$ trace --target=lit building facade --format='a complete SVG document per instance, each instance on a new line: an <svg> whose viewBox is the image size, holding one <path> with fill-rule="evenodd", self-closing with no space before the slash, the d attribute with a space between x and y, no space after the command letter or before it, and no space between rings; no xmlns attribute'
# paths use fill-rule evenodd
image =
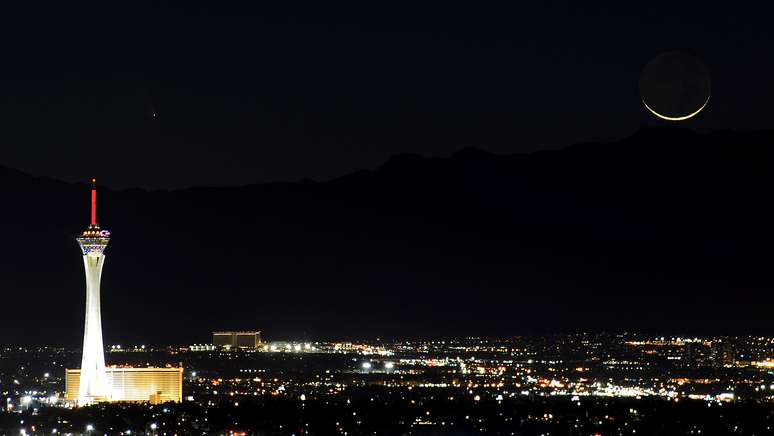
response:
<svg viewBox="0 0 774 436"><path fill-rule="evenodd" d="M92 179L91 200L91 222L89 226L77 239L82 251L86 282L86 302L83 350L81 365L82 378L83 382L79 384L77 400L78 405L85 405L108 399L109 392L105 365L103 341L101 325L100 294L100 282L105 259L104 251L109 241L110 235L109 231L102 229L97 222L96 213L96 188Z"/></svg>
<svg viewBox="0 0 774 436"><path fill-rule="evenodd" d="M227 332L223 331L221 332L212 332L214 346L233 348L257 349L261 344L261 331L233 331Z"/></svg>
<svg viewBox="0 0 774 436"><path fill-rule="evenodd" d="M108 367L105 371L107 385L110 393L109 400L119 402L149 402L153 404L168 402L182 402L182 384L183 368L179 367L163 368L152 368ZM66 369L66 386L65 399L71 401L76 401L80 396L80 384L82 371L77 369Z"/></svg>

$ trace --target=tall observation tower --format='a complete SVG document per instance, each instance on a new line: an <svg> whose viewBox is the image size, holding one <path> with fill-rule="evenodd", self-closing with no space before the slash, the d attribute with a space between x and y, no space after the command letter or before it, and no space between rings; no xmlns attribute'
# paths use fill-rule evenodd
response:
<svg viewBox="0 0 774 436"><path fill-rule="evenodd" d="M77 239L82 250L86 282L86 303L84 337L79 389L77 401L78 405L85 405L100 401L110 400L110 395L105 366L104 351L101 324L100 297L100 288L101 274L105 259L104 250L108 244L110 235L109 231L102 229L96 220L96 181L92 178L91 201L91 222L89 226Z"/></svg>
<svg viewBox="0 0 774 436"><path fill-rule="evenodd" d="M91 199L91 224L76 238L82 250L86 281L86 304L83 349L81 369L65 369L65 397L68 402L74 402L80 406L106 401L140 401L155 404L172 401L182 402L182 383L183 367L174 367L157 368L151 367L116 367L106 368L101 325L100 294L101 274L105 259L104 251L109 242L110 233L98 224L96 214L96 193L95 180L92 180Z"/></svg>

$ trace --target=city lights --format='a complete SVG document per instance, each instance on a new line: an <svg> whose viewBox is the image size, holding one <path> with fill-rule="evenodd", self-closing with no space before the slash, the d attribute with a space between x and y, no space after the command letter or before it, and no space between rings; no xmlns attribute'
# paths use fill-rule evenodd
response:
<svg viewBox="0 0 774 436"><path fill-rule="evenodd" d="M6 2L0 87L3 256L0 274L0 435L283 436L673 436L774 436L774 254L774 55L774 3L770 2L603 2L357 2L99 2Z"/></svg>
<svg viewBox="0 0 774 436"><path fill-rule="evenodd" d="M654 340L635 335L618 337L576 334L563 336L505 339L466 338L431 341L358 342L342 346L340 342L312 342L307 352L303 342L282 342L282 348L291 343L291 352L272 352L269 347L219 349L204 353L185 347L144 348L130 345L114 356L146 362L150 367L107 366L106 374L114 396L135 403L115 403L115 407L139 413L158 426L152 432L188 434L208 425L209 413L222 407L249 409L258 401L295 399L300 408L330 407L348 414L349 425L366 426L370 415L383 406L418 414L404 422L425 426L462 425L467 422L491 426L515 422L546 427L543 433L561 423L562 412L558 409L521 417L518 405L547 401L555 408L560 406L591 410L608 402L628 401L625 414L609 424L631 426L651 416L648 408L701 402L709 410L755 402L774 403L774 377L768 364L774 355L774 338L706 338L693 341ZM64 380L53 371L47 377L38 367L27 367L28 353L43 356L44 365L65 365L81 355L77 350L33 349L0 350L6 362L18 362L19 370L5 381L12 390L6 400L6 413L26 414L23 429L33 435L34 418L51 410L72 408L78 393L79 370L66 370ZM595 431L606 418L590 415L589 421L576 424ZM79 429L69 422L56 422L58 433L77 433ZM433 413L436 407L460 409L458 417ZM123 434L152 431L150 425L119 430ZM509 413L482 416L494 403ZM66 388L64 401L50 385L62 381ZM391 356L388 361L372 351L377 347ZM177 408L182 399L194 414ZM181 364L193 368L183 379ZM98 429L105 425L102 421L89 423ZM301 344L301 352L296 352L293 344ZM345 419L338 415L340 428ZM291 364L297 369L287 372ZM162 370L166 375L153 375Z"/></svg>

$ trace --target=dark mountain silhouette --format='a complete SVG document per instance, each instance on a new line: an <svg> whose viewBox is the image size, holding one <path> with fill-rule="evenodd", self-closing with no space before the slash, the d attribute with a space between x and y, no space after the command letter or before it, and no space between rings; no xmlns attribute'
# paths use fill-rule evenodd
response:
<svg viewBox="0 0 774 436"><path fill-rule="evenodd" d="M613 144L581 144L557 151L503 157L470 148L442 160L400 154L374 171L364 171L327 182L274 183L232 188L200 188L166 192L100 190L100 222L113 233L103 277L103 326L106 343L208 343L210 330L225 328L260 328L268 338L384 337L477 334L508 335L534 332L594 329L695 333L772 333L773 244L774 132L699 134L679 129L648 129ZM0 172L5 247L0 254L0 287L3 291L0 342L78 345L82 336L84 300L82 263L74 237L88 224L88 185L73 185L4 168Z"/></svg>

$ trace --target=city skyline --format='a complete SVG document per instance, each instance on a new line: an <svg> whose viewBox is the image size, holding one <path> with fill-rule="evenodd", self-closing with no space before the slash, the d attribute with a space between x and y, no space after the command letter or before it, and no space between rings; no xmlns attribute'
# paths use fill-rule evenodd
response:
<svg viewBox="0 0 774 436"><path fill-rule="evenodd" d="M529 433L589 434L711 434L719 429L726 434L764 434L774 423L766 411L774 398L774 337L662 337L632 333L628 334L562 334L503 339L457 338L446 340L408 340L293 344L265 343L261 348L217 347L112 347L106 356L110 364L108 372L125 378L129 402L105 403L73 409L67 399L77 391L77 370L60 371L80 358L80 350L55 347L25 348L1 348L0 374L14 381L1 383L7 395L5 410L0 411L0 430L23 434L130 432L134 434L229 432L266 432L284 436L300 429L309 434L383 434L420 433L425 429L456 431L450 434L508 434L513 431ZM139 373L168 375L158 379L165 393L151 397L128 380ZM64 382L68 389L63 397L61 387ZM141 367L153 363L160 368Z"/></svg>
<svg viewBox="0 0 774 436"><path fill-rule="evenodd" d="M594 436L749 436L774 434L774 202L774 63L770 4L625 3L621 1L440 4L277 2L188 2L8 4L0 31L4 64L0 72L0 192L4 250L0 250L0 435L457 436L489 435Z"/></svg>

